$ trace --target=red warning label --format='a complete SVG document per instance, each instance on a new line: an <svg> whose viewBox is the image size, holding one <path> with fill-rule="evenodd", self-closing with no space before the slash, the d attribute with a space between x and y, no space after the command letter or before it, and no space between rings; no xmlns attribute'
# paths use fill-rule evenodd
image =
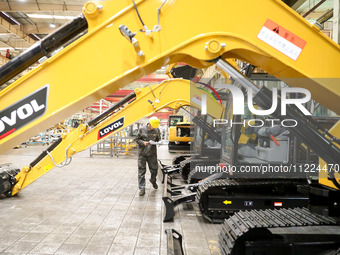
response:
<svg viewBox="0 0 340 255"><path fill-rule="evenodd" d="M294 60L296 60L301 53L306 44L306 41L269 19L267 20L259 33L257 37L261 40L278 50L282 53Z"/></svg>
<svg viewBox="0 0 340 255"><path fill-rule="evenodd" d="M273 31L285 39L289 41L295 45L302 49L305 47L306 43L303 39L292 33L286 29L279 25L269 19L267 19L267 20L264 25L264 26Z"/></svg>
<svg viewBox="0 0 340 255"><path fill-rule="evenodd" d="M282 202L274 202L274 206L277 207L282 207Z"/></svg>

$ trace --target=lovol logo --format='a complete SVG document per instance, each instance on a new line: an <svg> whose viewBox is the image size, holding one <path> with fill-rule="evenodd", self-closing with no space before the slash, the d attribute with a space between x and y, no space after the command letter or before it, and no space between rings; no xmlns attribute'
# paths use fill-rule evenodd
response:
<svg viewBox="0 0 340 255"><path fill-rule="evenodd" d="M11 134L17 130L23 127L34 120L42 116L46 110L47 104L48 84L40 89L34 92L25 98L19 101L8 107L0 112L0 140Z"/></svg>
<svg viewBox="0 0 340 255"><path fill-rule="evenodd" d="M124 116L116 121L110 124L99 130L98 135L98 140L110 134L116 130L124 126Z"/></svg>

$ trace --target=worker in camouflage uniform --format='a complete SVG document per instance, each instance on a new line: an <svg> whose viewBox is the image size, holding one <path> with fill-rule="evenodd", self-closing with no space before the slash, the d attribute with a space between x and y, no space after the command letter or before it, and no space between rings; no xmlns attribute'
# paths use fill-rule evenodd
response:
<svg viewBox="0 0 340 255"><path fill-rule="evenodd" d="M157 150L156 145L150 144L150 141L158 142L161 138L159 127L159 119L156 117L151 117L148 124L139 129L137 136L135 140L138 145L138 173L139 195L141 196L145 195L145 184L146 164L147 162L152 177L148 180L152 183L154 189L159 188L156 182L156 178L158 169L157 154Z"/></svg>

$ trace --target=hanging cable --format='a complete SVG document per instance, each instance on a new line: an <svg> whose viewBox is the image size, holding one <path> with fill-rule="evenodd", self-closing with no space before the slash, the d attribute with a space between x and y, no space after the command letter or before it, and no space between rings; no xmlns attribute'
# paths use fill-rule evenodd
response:
<svg viewBox="0 0 340 255"><path fill-rule="evenodd" d="M206 94L210 96L215 103L217 103L217 101L214 97L211 92L210 92L206 89L198 87L198 89L199 89L203 91L207 93Z"/></svg>
<svg viewBox="0 0 340 255"><path fill-rule="evenodd" d="M170 80L166 80L162 83L165 84L159 93L159 101L161 99L161 95L163 91L167 86L170 82Z"/></svg>
<svg viewBox="0 0 340 255"><path fill-rule="evenodd" d="M132 0L134 5L134 7L138 16L139 19L145 29L147 30L147 28L140 15L136 4L134 0Z"/></svg>
<svg viewBox="0 0 340 255"><path fill-rule="evenodd" d="M152 92L152 96L153 95L155 99L157 99L155 95L151 86L149 84L148 87L149 87L151 92Z"/></svg>
<svg viewBox="0 0 340 255"><path fill-rule="evenodd" d="M196 82L203 85L207 87L211 90L212 90L219 100L221 105L222 107L223 105L222 101L219 95L215 89L209 85L201 82Z"/></svg>
<svg viewBox="0 0 340 255"><path fill-rule="evenodd" d="M158 25L160 28L160 15L161 9L163 6L167 1L168 0L165 0L158 9Z"/></svg>
<svg viewBox="0 0 340 255"><path fill-rule="evenodd" d="M157 32L161 30L160 21L160 16L161 10L164 5L167 1L168 0L164 0L160 7L157 10L157 18L158 24L154 26L153 30L149 30L143 21L139 12L137 6L135 2L135 0L132 0L134 7L135 10L139 19L145 30L140 30L140 32L146 32L148 33L153 32Z"/></svg>

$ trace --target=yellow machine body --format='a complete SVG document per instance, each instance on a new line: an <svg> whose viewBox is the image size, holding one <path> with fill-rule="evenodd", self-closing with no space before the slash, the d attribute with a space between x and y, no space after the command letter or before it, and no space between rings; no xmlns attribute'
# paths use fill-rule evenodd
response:
<svg viewBox="0 0 340 255"><path fill-rule="evenodd" d="M17 182L12 191L12 195L14 195L41 176L56 166L59 166L66 161L76 153L82 151L99 142L103 139L118 132L144 117L146 117L159 110L168 107L175 109L185 106L194 107L200 109L201 105L191 101L192 97L200 97L204 92L198 88L195 84L189 81L181 79L174 79L172 80L167 80L159 84L146 88L135 89L135 99L122 108L103 120L98 124L91 128L84 124L80 124L79 127L67 134L62 136L62 141L45 156L33 164L35 166L25 166L16 177ZM181 88L184 92L179 96L177 92ZM215 102L209 102L211 105Z"/></svg>
<svg viewBox="0 0 340 255"><path fill-rule="evenodd" d="M4 109L21 99L45 86L48 86L48 105L44 116L31 122L31 123L0 140L0 150L4 151L29 138L37 133L36 126L45 129L62 120L142 76L152 72L164 65L179 62L185 62L194 67L200 68L212 65L208 60L219 58L236 58L255 65L293 86L304 87L311 92L313 99L335 112L340 114L340 107L337 103L340 95L340 89L336 79L340 77L340 51L337 45L279 0L247 0L233 1L217 0L213 6L202 0L188 1L170 1L162 7L159 18L161 30L147 35L143 32L138 32L135 38L137 42L132 44L121 34L118 27L125 24L132 32L144 30L131 1L126 0L112 1L89 2L84 7L84 14L88 23L88 32L47 60L35 69L5 89L0 94L0 109ZM267 21L271 20L297 37L302 38L306 43L298 58L294 60L257 37ZM141 0L136 2L139 11L145 22L150 28L157 24L157 10L162 3L158 0ZM196 22L182 23L177 17L185 17ZM231 22L240 18L246 22Z"/></svg>
<svg viewBox="0 0 340 255"><path fill-rule="evenodd" d="M140 32L145 29L139 19L133 4L130 0L109 0L86 3L82 11L88 23L88 32L64 48L30 72L0 92L0 113L41 89L46 89L46 102L44 114L18 129L5 134L0 134L0 152L3 152L30 138L40 131L48 128L78 111L145 75L153 72L162 66L178 62L184 62L196 68L209 67L217 58L228 59L237 59L254 65L294 87L301 87L309 90L313 99L340 115L340 88L339 84L340 74L340 47L324 35L317 27L312 25L279 0L216 0L212 4L202 0L168 0L159 12L158 10L163 2L158 0L137 0L136 5L145 24L151 29L155 25L159 25L157 32ZM118 28L123 24L133 32L137 32L133 39L123 36ZM284 32L279 41L274 39L272 31ZM186 93L183 88L179 88L177 94ZM179 17L183 17L190 22L183 23Z"/></svg>
<svg viewBox="0 0 340 255"><path fill-rule="evenodd" d="M328 187L332 188L337 189L334 184L331 180L329 180L331 170L332 171L335 171L334 176L338 181L339 184L340 176L340 158L339 160L339 164L335 165L332 166L333 169L331 169L330 165L328 165L325 161L320 158L319 161L319 166L315 166L315 171L319 171L319 183ZM338 138L340 137L340 122L338 121L329 131L329 133Z"/></svg>
<svg viewBox="0 0 340 255"><path fill-rule="evenodd" d="M176 124L176 126L169 127L169 141L176 142L176 141L181 142L192 142L193 140L193 138L189 136L184 136L186 137L180 136L178 136L176 130L177 128L184 129L189 129L194 128L194 125L189 122L180 122Z"/></svg>
<svg viewBox="0 0 340 255"><path fill-rule="evenodd" d="M194 125L189 122L183 121L175 123L171 125L171 119L178 117L182 117L183 120L183 116L174 115L170 115L168 123L169 123L168 133L169 149L169 150L173 150L177 148L176 147L180 148L184 144L186 145L185 150L190 150L190 142L194 141L193 140L193 137L191 135L191 131L194 127Z"/></svg>

